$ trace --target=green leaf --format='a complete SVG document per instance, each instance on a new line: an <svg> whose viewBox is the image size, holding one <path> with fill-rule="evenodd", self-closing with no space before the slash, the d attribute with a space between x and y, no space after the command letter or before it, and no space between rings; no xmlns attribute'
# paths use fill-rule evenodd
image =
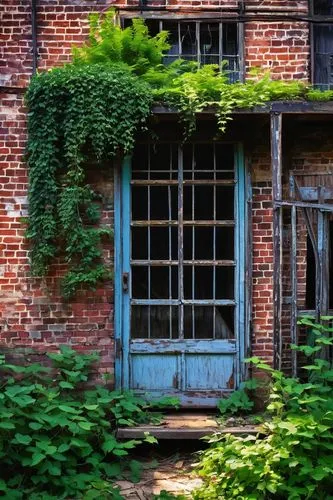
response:
<svg viewBox="0 0 333 500"><path fill-rule="evenodd" d="M112 450L112 453L117 456L124 456L128 455L128 452L127 451L123 449L116 448Z"/></svg>
<svg viewBox="0 0 333 500"><path fill-rule="evenodd" d="M35 466L37 465L45 459L46 457L45 455L39 452L37 452L32 455L32 459L31 466Z"/></svg>
<svg viewBox="0 0 333 500"><path fill-rule="evenodd" d="M64 389L74 389L74 385L72 383L65 381L61 381L59 384L60 387Z"/></svg>
<svg viewBox="0 0 333 500"><path fill-rule="evenodd" d="M68 451L70 449L70 445L64 443L59 446L57 451L60 453L62 453Z"/></svg>
<svg viewBox="0 0 333 500"><path fill-rule="evenodd" d="M77 414L82 413L77 409L67 405L59 405L59 409L64 412L72 414Z"/></svg>
<svg viewBox="0 0 333 500"><path fill-rule="evenodd" d="M144 432L144 437L145 435L144 442L146 442L152 444L158 444L158 440L148 432Z"/></svg>
<svg viewBox="0 0 333 500"><path fill-rule="evenodd" d="M88 422L84 421L82 422L78 422L78 426L84 430L90 431L96 424L95 424Z"/></svg>
<svg viewBox="0 0 333 500"><path fill-rule="evenodd" d="M31 437L27 435L23 435L19 433L17 433L16 432L15 437L16 440L19 444L28 445L31 443L32 439Z"/></svg>
<svg viewBox="0 0 333 500"><path fill-rule="evenodd" d="M9 429L15 429L15 425L11 422L4 421L0 421L0 428L5 429L11 430Z"/></svg>
<svg viewBox="0 0 333 500"><path fill-rule="evenodd" d="M95 404L86 404L82 406L84 407L84 408L90 411L94 411L94 410L98 409L99 405Z"/></svg>
<svg viewBox="0 0 333 500"><path fill-rule="evenodd" d="M113 436L107 435L106 439L102 445L102 450L106 453L108 453L112 451L117 445L118 444L116 439Z"/></svg>
<svg viewBox="0 0 333 500"><path fill-rule="evenodd" d="M31 429L35 430L39 430L44 426L41 423L35 422L31 422L28 424Z"/></svg>

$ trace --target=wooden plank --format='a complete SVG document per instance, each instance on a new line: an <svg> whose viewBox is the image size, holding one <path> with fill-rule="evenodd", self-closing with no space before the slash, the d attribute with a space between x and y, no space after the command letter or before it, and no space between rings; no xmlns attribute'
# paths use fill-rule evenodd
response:
<svg viewBox="0 0 333 500"><path fill-rule="evenodd" d="M281 336L282 296L282 279L281 275L282 263L282 208L275 203L282 200L282 117L281 113L271 113L271 153L272 175L272 195L274 203L273 212L273 332L274 354L274 368L281 369L282 362L282 340Z"/></svg>
<svg viewBox="0 0 333 500"><path fill-rule="evenodd" d="M215 299L210 300L210 299L206 300L200 299L199 300L193 299L182 299L184 300L178 299L131 299L131 305L156 305L154 306L162 305L185 305L210 306L232 306L236 305L236 301L227 299Z"/></svg>
<svg viewBox="0 0 333 500"><path fill-rule="evenodd" d="M231 267L235 266L235 260L214 260L216 261L210 260L183 260L183 266L193 266L191 265L199 266L209 266L207 267L218 266ZM157 266L172 265L177 266L179 261L161 260L145 260L131 260L131 264L137 266L146 266L148 265L153 266Z"/></svg>
<svg viewBox="0 0 333 500"><path fill-rule="evenodd" d="M241 108L233 110L233 114L242 114L246 115L259 114L279 113L290 114L323 114L329 115L333 114L333 101L321 102L317 101L273 101L264 106L256 106L252 108ZM174 108L170 108L163 106L154 106L152 110L154 114L179 114L178 110ZM198 114L199 115L216 114L216 107L208 107Z"/></svg>
<svg viewBox="0 0 333 500"><path fill-rule="evenodd" d="M213 427L193 428L179 427L181 428L167 428L155 426L137 426L139 427L118 428L117 433L117 439L132 439L143 438L147 432L158 439L199 439L203 437L217 433L239 435L255 435L261 432L259 426L223 427L219 428L214 426Z"/></svg>
<svg viewBox="0 0 333 500"><path fill-rule="evenodd" d="M157 354L155 353L172 354L188 353L203 354L211 353L214 354L233 354L237 353L235 340L228 340L224 339L218 340L192 340L192 339L180 341L181 340L165 340L155 339L143 340L139 339L137 340L132 340L130 349L132 353L136 353Z"/></svg>
<svg viewBox="0 0 333 500"><path fill-rule="evenodd" d="M232 220L187 220L182 222L184 226L200 226L205 227L207 226L212 227L216 226L221 227L234 227L236 223ZM131 223L131 227L165 227L174 226L174 227L178 226L178 220L136 220Z"/></svg>
<svg viewBox="0 0 333 500"><path fill-rule="evenodd" d="M318 245L320 281L320 307L322 315L327 315L329 304L329 260L328 245L329 247L328 239L329 229L328 218L327 214L323 213L322 211L318 211ZM324 189L321 185L318 189L318 196L319 202L322 202L324 197Z"/></svg>
<svg viewBox="0 0 333 500"><path fill-rule="evenodd" d="M300 187L300 193L303 201L319 201L318 198L318 191L317 187ZM321 191L322 199L321 203L324 203L325 200L333 200L333 186L323 186ZM327 173L326 175L333 175L328 173Z"/></svg>
<svg viewBox="0 0 333 500"><path fill-rule="evenodd" d="M284 207L282 206L289 207L295 206L297 207L307 209L318 209L323 211L332 212L333 212L333 203L332 205L323 203L315 203L299 201L289 201L275 200L273 204L277 207Z"/></svg>

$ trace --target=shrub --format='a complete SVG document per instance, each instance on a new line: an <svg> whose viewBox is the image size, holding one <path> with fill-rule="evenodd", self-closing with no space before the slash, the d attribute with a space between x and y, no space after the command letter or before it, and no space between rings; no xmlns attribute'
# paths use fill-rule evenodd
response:
<svg viewBox="0 0 333 500"><path fill-rule="evenodd" d="M301 322L310 326L315 339L312 347L308 345L296 348L310 358L312 362L304 367L309 375L308 380L304 382L294 378L288 378L281 372L272 369L257 358L250 358L252 363L271 374L272 384L269 404L267 409L272 415L272 420L262 426L261 436L240 437L217 435L210 440L210 447L201 454L198 470L204 481L204 486L194 493L194 499L235 499L239 500L288 499L292 500L313 498L317 500L331 499L333 465L332 458L333 442L332 438L333 416L333 371L328 361L322 358L323 349L333 345L332 330L326 324L316 325L311 319L306 319Z"/></svg>
<svg viewBox="0 0 333 500"><path fill-rule="evenodd" d="M3 498L11 499L27 498L37 500L69 498L102 499L118 499L123 498L109 480L122 474L124 456L128 462L128 452L142 441L136 440L120 442L115 437L115 428L117 424L128 425L147 419L146 403L130 394L115 393L101 385L89 390L83 390L81 385L87 382L92 363L99 358L93 354L79 354L67 347L62 347L60 352L47 355L53 365L48 368L37 363L24 366L7 364L2 354L0 368L2 383L0 393L0 459L1 463L0 476L0 491ZM136 473L137 463L130 461L127 465ZM149 436L150 443L155 439Z"/></svg>

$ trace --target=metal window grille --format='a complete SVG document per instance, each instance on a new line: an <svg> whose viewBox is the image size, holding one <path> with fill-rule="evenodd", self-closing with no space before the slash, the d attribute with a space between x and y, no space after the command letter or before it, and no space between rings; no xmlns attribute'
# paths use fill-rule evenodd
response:
<svg viewBox="0 0 333 500"><path fill-rule="evenodd" d="M164 30L169 32L169 41L171 48L164 58L164 63L168 64L180 58L196 62L201 65L206 64L217 64L221 68L228 72L230 83L241 80L241 57L242 35L238 23L234 22L220 22L205 20L196 21L190 20L184 20L146 19L146 23L152 36ZM123 24L125 27L130 25L130 19L124 19Z"/></svg>

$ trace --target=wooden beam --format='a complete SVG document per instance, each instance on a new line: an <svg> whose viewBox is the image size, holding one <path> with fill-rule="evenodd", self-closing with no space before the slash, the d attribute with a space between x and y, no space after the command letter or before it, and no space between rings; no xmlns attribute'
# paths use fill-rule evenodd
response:
<svg viewBox="0 0 333 500"><path fill-rule="evenodd" d="M291 246L290 251L291 273L291 344L297 344L297 321L298 317L297 302L297 290L298 292L297 283L297 209L294 204L291 209ZM292 376L297 377L297 351L293 348L291 351L291 358ZM290 195L291 199L295 200L295 185L294 178L291 174L290 179Z"/></svg>
<svg viewBox="0 0 333 500"><path fill-rule="evenodd" d="M275 200L274 202L274 206L277 207L293 207L293 206L305 209L317 209L321 211L328 212L333 212L333 204L317 203L306 202L300 201L283 201Z"/></svg>
<svg viewBox="0 0 333 500"><path fill-rule="evenodd" d="M252 108L238 108L233 111L234 114L243 114L245 115L260 114L281 113L294 115L295 114L312 114L333 115L333 101L328 101L324 102L320 101L312 101L300 100L298 101L272 101L263 106L256 106ZM166 106L154 106L152 111L156 114L177 114L180 112L175 108L170 108ZM216 114L217 108L212 106L204 109L199 115Z"/></svg>
<svg viewBox="0 0 333 500"><path fill-rule="evenodd" d="M282 200L282 114L275 112L271 114L271 154L272 176L272 195L274 204L273 209L273 333L274 355L274 368L281 369L282 364L282 336L281 327L282 305L282 281L281 277L282 261L282 207L275 203Z"/></svg>

